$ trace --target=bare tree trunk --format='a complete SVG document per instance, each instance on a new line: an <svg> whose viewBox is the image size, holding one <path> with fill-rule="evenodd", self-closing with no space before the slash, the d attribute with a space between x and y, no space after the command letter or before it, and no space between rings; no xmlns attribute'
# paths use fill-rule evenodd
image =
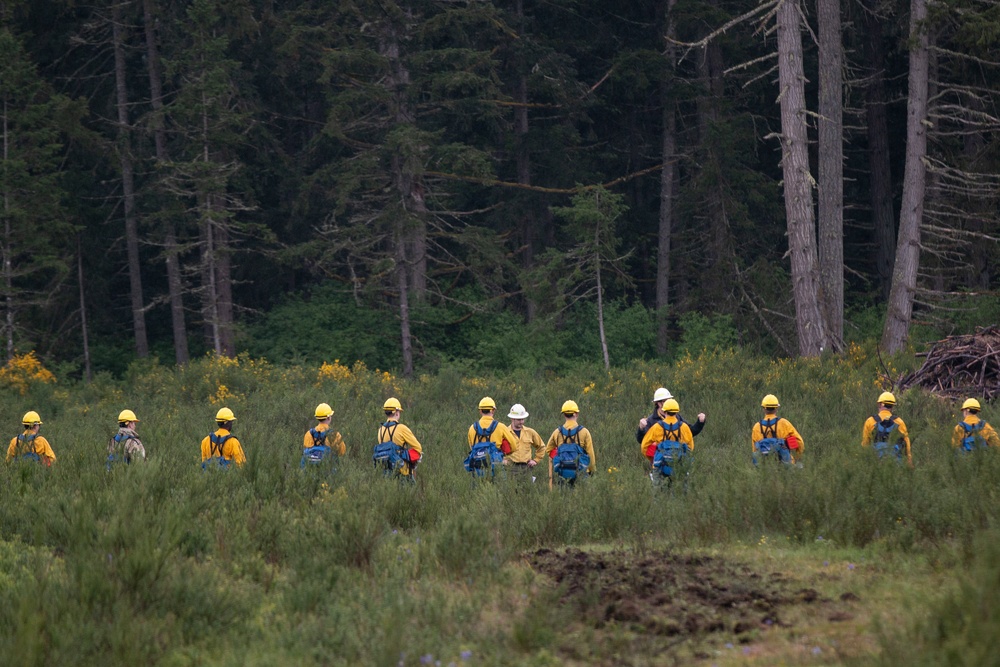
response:
<svg viewBox="0 0 1000 667"><path fill-rule="evenodd" d="M793 290L800 356L818 356L827 345L827 328L820 301L815 234L815 222L808 157L800 15L796 0L782 0L777 9L777 41L779 64L780 108L782 128L782 164Z"/></svg>
<svg viewBox="0 0 1000 667"><path fill-rule="evenodd" d="M711 129L718 121L718 106L724 95L723 71L724 67L721 48L717 40L711 40L704 48L697 60L698 76L704 94L698 96L696 105L701 159L701 171L711 179L704 179L712 184L707 192L704 209L708 230L706 244L710 254L710 269L702 275L703 284L711 299L724 299L731 283L732 267L735 260L732 237L726 215L726 197L722 180L723 167L717 144L710 138ZM718 2L714 0L708 4L714 8L718 8Z"/></svg>
<svg viewBox="0 0 1000 667"><path fill-rule="evenodd" d="M12 231L10 221L10 207L9 192L5 187L3 194L4 214L4 234L2 252L6 310L4 323L6 343L6 358L9 362L13 358L14 350L14 336L15 310L13 286L12 247ZM9 159L9 149L8 104L6 95L3 95L3 161L6 166Z"/></svg>
<svg viewBox="0 0 1000 667"><path fill-rule="evenodd" d="M516 104L514 112L514 130L517 146L516 159L517 183L531 186L530 157L528 146L529 120L527 105L528 101L528 87L525 72L527 65L523 56L519 52L517 60L518 73L513 97ZM530 269L534 263L534 246L535 228L538 221L533 208L528 205L522 213L519 226L522 249L522 264L525 269ZM518 20L518 31L524 35L524 17L523 0L515 0L515 14ZM530 296L526 296L526 319L529 323L535 319L537 312L537 305Z"/></svg>
<svg viewBox="0 0 1000 667"><path fill-rule="evenodd" d="M79 234L77 240L78 259L77 263L78 273L79 293L81 328L85 378L87 383L92 382L92 371L89 344L89 340L86 311L85 290L84 276L82 254L82 244Z"/></svg>
<svg viewBox="0 0 1000 667"><path fill-rule="evenodd" d="M927 0L911 0L910 33L910 57L908 83L907 122L907 139L902 200L895 264L886 320L881 343L890 354L901 350L908 339L920 257L921 228L926 181L925 159L927 148L927 124L929 69L929 36L925 24L927 17Z"/></svg>
<svg viewBox="0 0 1000 667"><path fill-rule="evenodd" d="M168 219L164 223L164 249L171 314L176 363L180 365L186 364L190 360L183 301L183 283L181 275L176 232L173 221ZM168 160L163 111L162 77L154 23L154 0L143 0L144 27L146 42L146 57L153 113L154 143L157 163L163 166Z"/></svg>
<svg viewBox="0 0 1000 667"><path fill-rule="evenodd" d="M140 358L148 356L149 352L145 320L139 251L138 224L135 202L134 179L130 137L131 130L128 118L128 107L121 10L121 6L116 0L112 0L112 33L115 69L116 99L118 126L118 143L123 189L127 256L129 272L131 300L136 351Z"/></svg>
<svg viewBox="0 0 1000 667"><path fill-rule="evenodd" d="M204 196L203 206L205 207L202 233L202 265L201 270L203 285L203 309L210 345L217 355L223 355L223 350L219 327L218 296L214 222L210 196Z"/></svg>
<svg viewBox="0 0 1000 667"><path fill-rule="evenodd" d="M411 337L406 262L403 231L401 228L397 233L395 244L396 275L399 294L399 304L401 335L401 346L403 365L403 376L410 377L413 373L412 341Z"/></svg>
<svg viewBox="0 0 1000 667"><path fill-rule="evenodd" d="M427 232L426 221L427 211L422 180L401 155L395 154L392 159L393 180L405 211L410 214L402 239L407 254L405 266L408 273L409 288L416 301L422 301L426 298L427 282ZM389 74L386 80L386 86L392 96L394 122L398 125L411 125L415 120L408 99L410 74L400 55L399 39L396 26L388 24L381 47L382 54L389 62Z"/></svg>
<svg viewBox="0 0 1000 667"><path fill-rule="evenodd" d="M882 299L888 299L891 288L896 239L887 115L886 109L887 97L885 86L885 58L881 17L875 15L878 0L865 0L862 12L865 27L864 52L867 65L866 109L870 194L874 229L875 251L875 263Z"/></svg>
<svg viewBox="0 0 1000 667"><path fill-rule="evenodd" d="M610 365L607 341L604 322L603 301L603 291L601 273L600 238L600 223L596 225L595 238L594 268L596 276L597 304L597 309L599 333L604 365L606 370L610 370Z"/></svg>
<svg viewBox="0 0 1000 667"><path fill-rule="evenodd" d="M229 241L229 232L224 224L217 227L216 246L217 287L220 345L223 355L230 357L235 357L235 341L232 284L232 269L231 245Z"/></svg>
<svg viewBox="0 0 1000 667"><path fill-rule="evenodd" d="M830 343L837 351L843 348L844 281L843 176L843 50L840 0L818 0L819 60L818 176L819 219L818 230L818 250L823 299Z"/></svg>
<svg viewBox="0 0 1000 667"><path fill-rule="evenodd" d="M668 0L665 19L666 23L666 50L668 74L661 85L661 96L663 125L662 132L661 173L656 282L657 353L664 356L667 352L668 340L672 226L675 213L675 182L676 118L675 106L668 94L668 82L672 77L675 66L675 49L673 45L676 34L672 13L677 0ZM605 358L607 362L607 354L605 350Z"/></svg>

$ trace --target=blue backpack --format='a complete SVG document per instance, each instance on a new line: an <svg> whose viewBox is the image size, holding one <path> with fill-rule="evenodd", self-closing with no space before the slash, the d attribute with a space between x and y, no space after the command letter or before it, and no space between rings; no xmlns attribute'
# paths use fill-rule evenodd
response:
<svg viewBox="0 0 1000 667"><path fill-rule="evenodd" d="M969 424L963 421L958 424L964 429L965 435L961 443L961 450L967 453L972 451L977 448L977 444L979 448L987 448L988 444L981 434L985 422L981 420L974 424Z"/></svg>
<svg viewBox="0 0 1000 667"><path fill-rule="evenodd" d="M672 424L667 424L661 420L656 420L664 432L664 440L658 443L655 451L652 466L664 477L671 477L675 469L689 452L687 444L679 441L682 423L679 419Z"/></svg>
<svg viewBox="0 0 1000 667"><path fill-rule="evenodd" d="M485 429L477 421L472 425L476 433L476 437L469 454L463 462L465 469L477 477L483 477L487 475L496 476L497 466L502 465L503 455L497 445L490 440L499 422L495 420Z"/></svg>
<svg viewBox="0 0 1000 667"><path fill-rule="evenodd" d="M332 458L332 449L325 443L327 435L329 434L329 429L322 431L312 428L309 432L313 439L313 446L303 449L303 454L300 463L300 468L305 468L307 464L317 465L326 460Z"/></svg>
<svg viewBox="0 0 1000 667"><path fill-rule="evenodd" d="M755 444L755 450L752 459L754 465L758 465L758 453L764 460L771 459L776 459L785 464L791 464L790 452L785 440L777 437L777 425L780 418L776 416L770 419L764 419L759 422L761 429L762 439Z"/></svg>
<svg viewBox="0 0 1000 667"><path fill-rule="evenodd" d="M17 435L16 455L13 460L30 460L36 462L41 462L41 457L35 452L34 441L37 435L34 433L26 434Z"/></svg>
<svg viewBox="0 0 1000 667"><path fill-rule="evenodd" d="M202 462L201 466L203 470L213 469L217 468L222 469L228 469L231 462L223 457L223 445L234 435L228 434L221 436L213 433L209 434L210 442L210 452L212 456Z"/></svg>
<svg viewBox="0 0 1000 667"><path fill-rule="evenodd" d="M585 450L579 443L579 434L583 427L579 425L572 429L568 429L564 426L559 426L559 431L563 439L563 444L559 445L552 461L553 471L560 479L572 483L578 478L579 474L585 471L589 466L591 461Z"/></svg>
<svg viewBox="0 0 1000 667"><path fill-rule="evenodd" d="M384 431L380 431L380 437L384 440L374 447L372 460L376 470L381 470L386 477L400 474L401 470L406 463L407 459L404 447L398 445L392 441L395 429L399 422L386 422L381 425Z"/></svg>
<svg viewBox="0 0 1000 667"><path fill-rule="evenodd" d="M890 452L890 446L889 442L893 432L898 429L898 423L895 417L891 416L887 419L882 421L877 413L873 418L876 424L874 435L873 447L877 455L880 459ZM904 449L903 444L899 438L891 450L897 459L901 460L904 453Z"/></svg>
<svg viewBox="0 0 1000 667"><path fill-rule="evenodd" d="M107 455L106 468L109 472L113 465L123 461L128 466L131 462L131 457L124 448L124 443L135 438L133 436L125 434L119 432L111 438L111 442L109 442L109 448L114 450ZM122 453L120 457L117 452L119 447ZM113 441L114 447L110 446Z"/></svg>

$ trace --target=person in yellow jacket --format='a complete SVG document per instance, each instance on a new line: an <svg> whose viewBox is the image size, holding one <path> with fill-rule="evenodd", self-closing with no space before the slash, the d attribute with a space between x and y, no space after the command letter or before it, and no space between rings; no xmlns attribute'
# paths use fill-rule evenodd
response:
<svg viewBox="0 0 1000 667"><path fill-rule="evenodd" d="M201 443L202 468L206 468L209 463L215 463L224 468L234 463L238 466L242 466L246 460L243 448L239 440L231 433L236 417L231 409L224 407L218 411L216 416L217 430L204 438Z"/></svg>
<svg viewBox="0 0 1000 667"><path fill-rule="evenodd" d="M6 457L8 462L14 459L29 459L41 462L50 467L56 457L48 441L39 432L42 422L38 413L34 411L28 411L22 418L23 433L12 438L9 444Z"/></svg>
<svg viewBox="0 0 1000 667"><path fill-rule="evenodd" d="M538 460L542 457L545 445L537 431L525 425L525 420L530 416L522 404L515 404L511 407L508 417L511 421L509 429L515 438L511 453L504 458L504 463L510 465L515 474L519 474L534 468Z"/></svg>
<svg viewBox="0 0 1000 667"><path fill-rule="evenodd" d="M510 454L518 440L507 426L495 419L496 405L494 400L487 396L481 399L478 405L480 416L478 422L474 422L468 429L467 440L470 452L475 444L485 442L492 442L504 457Z"/></svg>
<svg viewBox="0 0 1000 667"><path fill-rule="evenodd" d="M386 444L391 443L401 448L403 453L401 462L396 471L401 475L414 479L413 474L417 466L422 459L422 446L410 428L400 422L402 409L400 401L392 396L384 402L383 409L386 420L379 426L375 456L379 455L379 448ZM377 467L379 462L375 461Z"/></svg>
<svg viewBox="0 0 1000 667"><path fill-rule="evenodd" d="M804 442L801 436L795 428L788 420L777 416L777 409L780 405L776 396L768 393L762 400L761 405L764 411L764 418L753 426L751 437L752 445L752 456L755 466L762 458L776 458L782 462L793 464L800 460L804 449Z"/></svg>
<svg viewBox="0 0 1000 667"><path fill-rule="evenodd" d="M962 408L963 420L954 427L952 438L952 447L957 451L970 452L977 448L984 448L988 446L1000 447L1000 438L990 424L980 419L978 415L981 409L979 401L974 398L969 398L963 404Z"/></svg>
<svg viewBox="0 0 1000 667"><path fill-rule="evenodd" d="M869 417L864 423L862 433L862 447L872 446L879 458L890 452L894 453L897 459L901 460L905 456L908 465L912 467L911 443L906 426L901 418L893 414L893 409L896 404L895 396L890 392L883 392L878 398L877 404L878 410L877 414Z"/></svg>
<svg viewBox="0 0 1000 667"><path fill-rule="evenodd" d="M331 429L331 421L334 411L328 403L321 403L315 408L314 415L317 420L317 425L304 434L303 443L303 449L308 450L315 447L328 447L330 451L338 456L344 456L346 452L346 445L340 433Z"/></svg>
<svg viewBox="0 0 1000 667"><path fill-rule="evenodd" d="M549 487L552 488L556 465L555 461L559 456L561 448L567 445L577 445L589 459L586 469L588 474L593 474L596 470L596 457L592 437L588 429L578 424L579 414L579 408L575 401L567 400L562 406L561 411L566 423L554 430L547 442L542 456L548 455L549 465ZM583 471L575 470L569 482L574 483L577 472ZM566 479L566 474L560 476Z"/></svg>
<svg viewBox="0 0 1000 667"><path fill-rule="evenodd" d="M641 444L642 453L649 461L652 469L651 478L656 482L655 472L659 472L662 478L667 478L672 482L674 470L684 456L693 453L694 445L694 437L691 427L679 417L679 404L674 398L664 400L657 410L656 415L657 419L650 424ZM658 449L662 451L660 457L656 456Z"/></svg>

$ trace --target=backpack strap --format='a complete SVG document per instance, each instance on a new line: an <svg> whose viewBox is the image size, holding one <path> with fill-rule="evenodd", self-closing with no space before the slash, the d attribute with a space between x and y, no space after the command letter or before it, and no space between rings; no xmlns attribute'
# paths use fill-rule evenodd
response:
<svg viewBox="0 0 1000 667"><path fill-rule="evenodd" d="M485 442L489 441L499 422L495 419L488 428L483 428L478 421L473 423L473 426L477 435L477 439L476 442Z"/></svg>
<svg viewBox="0 0 1000 667"><path fill-rule="evenodd" d="M563 438L563 444L579 444L579 434L582 429L582 425L578 425L572 429L568 429L564 426L560 426L559 429L560 433Z"/></svg>
<svg viewBox="0 0 1000 667"><path fill-rule="evenodd" d="M23 433L17 436L18 443L16 449L18 456L21 456L29 454L35 454L34 442L37 435L36 433Z"/></svg>
<svg viewBox="0 0 1000 667"><path fill-rule="evenodd" d="M313 439L313 446L325 446L325 442L326 438L329 433L329 429L320 432L316 427L311 428L309 432Z"/></svg>
<svg viewBox="0 0 1000 667"><path fill-rule="evenodd" d="M224 444L231 438L233 437L232 434L227 434L223 436L219 436L214 433L210 433L209 436L211 445L210 452L213 456L213 457L224 458L223 453Z"/></svg>
<svg viewBox="0 0 1000 667"><path fill-rule="evenodd" d="M393 442L395 429L399 426L399 422L394 422L388 421L381 424L381 428L379 433L380 443Z"/></svg>
<svg viewBox="0 0 1000 667"><path fill-rule="evenodd" d="M778 416L770 419L764 419L759 422L761 429L762 438L772 438L777 439L777 426L780 419Z"/></svg>
<svg viewBox="0 0 1000 667"><path fill-rule="evenodd" d="M684 422L679 418L672 424L668 424L662 420L657 420L657 422L663 430L664 437L664 441L680 442L681 427Z"/></svg>

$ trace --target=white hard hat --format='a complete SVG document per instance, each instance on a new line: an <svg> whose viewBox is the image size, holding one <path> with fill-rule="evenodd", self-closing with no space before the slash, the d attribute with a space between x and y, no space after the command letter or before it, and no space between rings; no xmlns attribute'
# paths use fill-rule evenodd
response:
<svg viewBox="0 0 1000 667"><path fill-rule="evenodd" d="M662 387L657 389L654 393L653 402L657 402L662 401L673 398L671 393L665 388Z"/></svg>
<svg viewBox="0 0 1000 667"><path fill-rule="evenodd" d="M530 415L525 409L523 405L519 404L514 404L511 408L507 418L516 419L525 419Z"/></svg>

